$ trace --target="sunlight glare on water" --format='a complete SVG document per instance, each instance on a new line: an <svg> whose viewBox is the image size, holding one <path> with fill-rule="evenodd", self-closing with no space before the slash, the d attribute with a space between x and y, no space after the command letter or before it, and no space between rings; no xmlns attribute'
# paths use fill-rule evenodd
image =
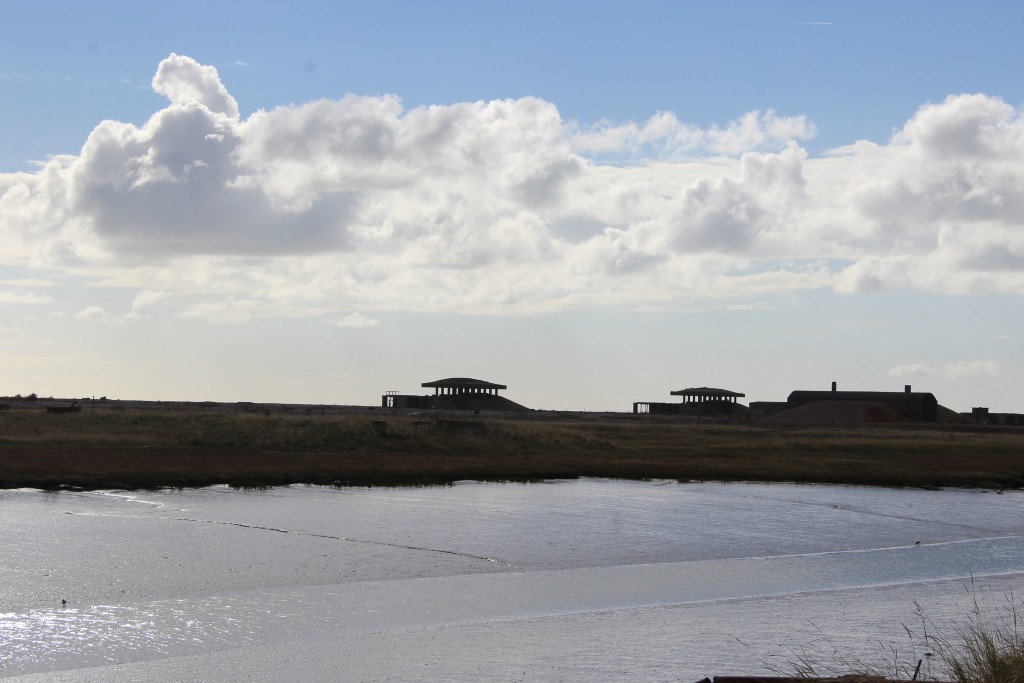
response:
<svg viewBox="0 0 1024 683"><path fill-rule="evenodd" d="M575 481L533 485L466 484L438 489L331 489L300 486L253 493L220 488L176 492L59 494L0 492L4 583L0 591L0 676L40 674L58 680L204 680L218 670L231 672L227 679L272 680L330 671L335 677L368 680L421 676L445 679L511 675L570 680L621 680L621 665L654 681L741 673L766 674L765 663L797 645L779 635L815 642L829 622L855 652L899 634L895 627L912 616L915 604L930 604L936 617L957 616L970 581L994 591L1024 587L1024 496L1018 493L895 490L783 485L709 485ZM405 655L397 662L388 643L403 643ZM305 652L301 662L281 653Z"/></svg>

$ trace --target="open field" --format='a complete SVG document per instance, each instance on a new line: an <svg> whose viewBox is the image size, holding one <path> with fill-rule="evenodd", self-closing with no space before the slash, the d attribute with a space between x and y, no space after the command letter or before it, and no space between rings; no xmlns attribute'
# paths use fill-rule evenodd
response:
<svg viewBox="0 0 1024 683"><path fill-rule="evenodd" d="M888 486L1024 488L1024 429L931 425L819 427L777 426L759 423L721 424L684 419L618 414L532 414L527 418L422 413L403 415L360 409L294 413L265 410L219 410L155 409L151 407L49 414L38 408L0 411L0 488L127 488L194 487L218 484L265 486L299 483L370 486L445 484L461 480L522 482L574 477L735 481L777 481Z"/></svg>

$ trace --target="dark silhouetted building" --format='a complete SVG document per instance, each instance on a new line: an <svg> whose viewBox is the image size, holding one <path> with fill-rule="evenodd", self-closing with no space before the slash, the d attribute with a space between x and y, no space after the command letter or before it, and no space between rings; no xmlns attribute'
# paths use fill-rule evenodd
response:
<svg viewBox="0 0 1024 683"><path fill-rule="evenodd" d="M499 390L505 390L508 386L471 378L449 378L424 383L420 386L434 389L434 395L407 395L394 391L386 392L382 397L382 408L408 409L490 410L524 411L529 409L498 394Z"/></svg>
<svg viewBox="0 0 1024 683"><path fill-rule="evenodd" d="M670 395L683 397L683 401L679 403L649 402L633 402L633 412L639 414L671 415L694 414L717 412L730 412L738 405L738 398L744 397L745 394L724 389L706 387L690 388L670 392Z"/></svg>
<svg viewBox="0 0 1024 683"><path fill-rule="evenodd" d="M903 392L857 391L838 391L833 381L831 391L809 391L797 390L790 393L786 404L789 409L820 402L865 402L882 403L891 407L902 420L933 422L937 420L938 404L934 395L930 393L912 391L910 385L906 385Z"/></svg>

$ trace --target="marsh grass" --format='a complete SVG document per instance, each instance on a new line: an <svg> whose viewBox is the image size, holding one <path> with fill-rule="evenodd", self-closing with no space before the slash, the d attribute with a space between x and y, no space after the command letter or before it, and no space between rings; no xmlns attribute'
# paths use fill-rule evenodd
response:
<svg viewBox="0 0 1024 683"><path fill-rule="evenodd" d="M315 415L269 414L258 412L104 411L57 415L31 410L0 412L0 487L139 488L197 486L224 483L249 486L305 483L359 485L431 485L463 480L516 481L585 477L695 481L775 481L893 486L1014 488L1024 486L1024 432L952 434L934 429L867 428L799 429L707 424L655 419L509 419L448 416L394 416L378 413Z"/></svg>
<svg viewBox="0 0 1024 683"><path fill-rule="evenodd" d="M928 651L924 641L914 632L908 630L908 645L902 649L895 643L878 643L878 656L869 660L847 653L842 645L818 630L820 645L811 652L803 647L792 650L782 663L762 659L762 664L770 671L780 676L804 679L844 679L851 678L882 681L903 680L940 680L933 677L932 659L935 655ZM927 661L929 665L919 670L917 663Z"/></svg>
<svg viewBox="0 0 1024 683"><path fill-rule="evenodd" d="M973 581L966 588L971 599L971 606L963 618L938 625L915 603L914 626L902 625L907 638L902 649L895 643L879 643L879 655L873 662L845 655L842 646L821 633L825 646L813 654L803 649L791 651L791 656L783 665L762 661L766 668L779 675L801 678L834 678L846 675L878 679L896 680L951 681L955 683L1024 683L1024 624L1020 621L1024 610L1024 601L1012 593L1003 595L1003 604L982 606L980 594ZM828 652L827 659L819 656L822 649Z"/></svg>
<svg viewBox="0 0 1024 683"><path fill-rule="evenodd" d="M993 617L981 609L975 596L972 609L963 622L952 625L952 637L929 636L929 642L933 644L943 663L951 680L957 683L1024 683L1024 624L1020 623L1024 602L1012 594L1005 595L1006 603Z"/></svg>

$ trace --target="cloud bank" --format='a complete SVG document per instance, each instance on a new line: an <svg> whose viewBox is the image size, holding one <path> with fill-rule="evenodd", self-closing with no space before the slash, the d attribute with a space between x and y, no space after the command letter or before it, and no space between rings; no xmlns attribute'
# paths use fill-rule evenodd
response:
<svg viewBox="0 0 1024 683"><path fill-rule="evenodd" d="M944 375L947 380L954 380L985 376L994 376L999 374L1002 369L1002 364L993 359L985 360L963 361L947 364L941 368L924 363L903 364L895 366L889 370L889 375L895 377L918 376L929 376Z"/></svg>
<svg viewBox="0 0 1024 683"><path fill-rule="evenodd" d="M141 126L109 120L97 125L78 154L51 158L37 172L0 174L0 263L84 275L103 285L137 288L136 309L182 302L178 315L241 322L262 315L316 315L354 326L373 324L352 311L405 310L513 314L624 304L643 306L716 298L748 300L768 293L825 287L846 292L899 288L941 292L1024 292L1024 121L1021 110L985 94L957 95L923 106L885 143L855 141L820 158L809 158L799 142L816 134L811 120L769 111L751 112L723 125L701 130L664 111L641 123L580 125L563 119L553 103L531 97L405 109L397 96L349 96L257 111L245 118L215 69L173 53L159 65L151 87L170 102Z"/></svg>

